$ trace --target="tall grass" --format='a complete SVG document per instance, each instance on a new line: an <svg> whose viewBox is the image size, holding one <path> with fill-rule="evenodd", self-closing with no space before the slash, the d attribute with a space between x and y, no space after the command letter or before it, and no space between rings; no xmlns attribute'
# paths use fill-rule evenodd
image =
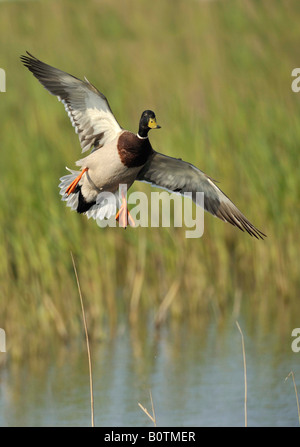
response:
<svg viewBox="0 0 300 447"><path fill-rule="evenodd" d="M291 70L299 65L299 2L236 0L208 2L155 0L150 4L141 0L76 2L69 0L43 2L5 3L0 6L1 67L7 71L7 91L0 96L1 129L0 196L0 278L1 296L0 327L5 328L12 355L18 357L50 349L56 339L68 340L81 333L81 315L69 252L74 252L83 288L89 297L86 312L91 337L101 338L114 331L123 317L129 315L133 325L157 313L172 291L177 290L162 320L197 322L204 315L221 317L232 313L238 299L250 321L259 320L266 328L289 327L295 322L300 282L298 263L300 214L298 205L300 185L299 180L300 96L291 91ZM155 111L162 129L150 135L154 149L190 161L221 182L221 187L254 224L268 235L266 242L259 242L206 214L204 237L198 240L186 239L184 229L100 229L95 223L67 209L58 194L58 178L81 157L79 142L61 104L48 94L18 60L26 50L51 64L82 78L84 75L106 95L117 118L123 127L136 131L141 111L149 107ZM149 185L137 184L132 188L150 192Z"/></svg>

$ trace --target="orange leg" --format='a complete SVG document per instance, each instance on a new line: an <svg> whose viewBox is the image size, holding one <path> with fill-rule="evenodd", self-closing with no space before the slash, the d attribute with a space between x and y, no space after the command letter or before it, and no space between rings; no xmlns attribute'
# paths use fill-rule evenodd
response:
<svg viewBox="0 0 300 447"><path fill-rule="evenodd" d="M81 172L76 178L68 187L66 190L66 193L69 195L74 192L75 189L83 174L87 171L88 171L88 168L84 168Z"/></svg>
<svg viewBox="0 0 300 447"><path fill-rule="evenodd" d="M115 218L119 223L119 225L125 229L127 229L126 228L128 224L134 227L135 225L135 223L133 219L128 210L126 198L123 195L122 200L122 204Z"/></svg>

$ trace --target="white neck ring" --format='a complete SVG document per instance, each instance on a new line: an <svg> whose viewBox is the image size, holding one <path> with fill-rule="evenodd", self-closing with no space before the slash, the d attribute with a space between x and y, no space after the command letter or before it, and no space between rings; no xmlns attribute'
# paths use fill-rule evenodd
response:
<svg viewBox="0 0 300 447"><path fill-rule="evenodd" d="M137 137L140 139L145 140L143 139L148 139L148 136L144 137L140 136L137 132Z"/></svg>

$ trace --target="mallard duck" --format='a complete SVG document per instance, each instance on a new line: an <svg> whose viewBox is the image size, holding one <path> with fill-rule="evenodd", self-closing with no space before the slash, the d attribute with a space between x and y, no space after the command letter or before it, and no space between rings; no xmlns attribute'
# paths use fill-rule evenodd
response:
<svg viewBox="0 0 300 447"><path fill-rule="evenodd" d="M141 116L138 130L136 134L122 128L116 119L105 96L84 77L83 81L65 72L46 64L27 52L28 56L21 56L21 61L50 93L57 96L63 104L80 141L82 152L91 151L89 155L75 163L81 167L81 171L72 171L60 179L60 194L70 208L95 219L109 217L109 204L97 199L100 192L106 191L118 195L119 185L124 183L129 189L135 180L149 183L153 186L182 194L188 192L192 194L192 198L197 205L196 192L204 192L204 210L259 239L263 239L265 235L252 224L220 189L209 176L188 162L158 153L152 147L148 136L149 130L161 128L157 123L155 113L146 109ZM128 222L135 225L127 208L126 198L121 196L120 209L116 217L125 228Z"/></svg>

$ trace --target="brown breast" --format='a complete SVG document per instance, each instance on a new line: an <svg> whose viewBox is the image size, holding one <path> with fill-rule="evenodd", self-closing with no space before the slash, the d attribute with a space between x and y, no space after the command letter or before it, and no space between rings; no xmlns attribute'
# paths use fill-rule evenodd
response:
<svg viewBox="0 0 300 447"><path fill-rule="evenodd" d="M131 132L125 131L120 135L117 146L120 158L123 164L128 168L135 167L143 166L146 162L151 154L152 154L153 150L148 138L146 139L141 139Z"/></svg>

